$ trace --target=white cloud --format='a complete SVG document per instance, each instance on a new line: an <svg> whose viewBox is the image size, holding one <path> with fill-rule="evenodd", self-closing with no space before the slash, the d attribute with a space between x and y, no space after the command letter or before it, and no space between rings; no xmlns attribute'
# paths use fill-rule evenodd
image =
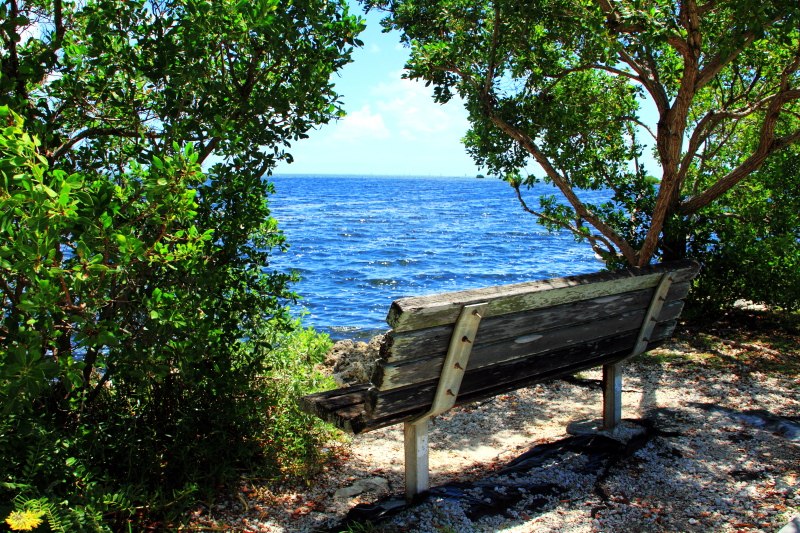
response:
<svg viewBox="0 0 800 533"><path fill-rule="evenodd" d="M376 54L381 52L381 49L378 45L373 43L370 47L370 52L375 53L377 53Z"/></svg>
<svg viewBox="0 0 800 533"><path fill-rule="evenodd" d="M388 138L391 135L385 124L381 114L373 114L369 105L364 105L360 110L351 112L337 124L332 137L336 139L355 140L359 138L382 139Z"/></svg>
<svg viewBox="0 0 800 533"><path fill-rule="evenodd" d="M463 136L468 126L465 112L459 99L455 99L444 105L436 104L432 98L432 89L417 81L400 79L398 73L392 73L393 79L391 83L381 82L373 88L372 93L376 97L375 106L391 131L398 131L402 139L410 141L428 141L445 137L456 140Z"/></svg>

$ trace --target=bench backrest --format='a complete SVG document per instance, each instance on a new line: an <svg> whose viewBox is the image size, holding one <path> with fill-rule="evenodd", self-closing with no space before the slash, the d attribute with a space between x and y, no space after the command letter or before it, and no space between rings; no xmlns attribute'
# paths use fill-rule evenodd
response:
<svg viewBox="0 0 800 533"><path fill-rule="evenodd" d="M648 351L670 337L683 306L683 301L699 268L696 262L688 260L644 267L432 295L399 299L392 304L387 320L392 329L386 336L365 405L366 413L375 423L382 419L398 421L427 411L433 401L456 321L465 305L486 303L456 401L458 405L489 397L550 379L624 359L636 346L656 290L667 274L672 282L657 315L654 329L640 346Z"/></svg>

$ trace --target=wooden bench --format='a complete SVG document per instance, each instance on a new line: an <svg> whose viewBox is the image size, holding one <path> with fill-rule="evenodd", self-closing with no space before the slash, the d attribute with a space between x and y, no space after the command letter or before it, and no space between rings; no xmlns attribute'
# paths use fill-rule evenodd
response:
<svg viewBox="0 0 800 533"><path fill-rule="evenodd" d="M386 335L371 383L313 394L301 399L301 409L356 435L401 422L405 423L406 498L428 489L428 420L447 409L603 365L603 429L612 430L621 419L621 364L629 358L656 347L670 337L699 264L688 260L651 266L394 300L386 320L392 328Z"/></svg>

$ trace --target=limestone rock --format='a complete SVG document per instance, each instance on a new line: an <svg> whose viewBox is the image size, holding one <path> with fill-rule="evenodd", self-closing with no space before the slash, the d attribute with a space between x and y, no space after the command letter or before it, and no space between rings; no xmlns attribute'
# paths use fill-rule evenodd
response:
<svg viewBox="0 0 800 533"><path fill-rule="evenodd" d="M327 355L321 369L323 372L331 374L338 386L342 387L357 384L366 383L370 381L379 353L380 345L383 339L383 335L377 335L368 343L350 340L338 340Z"/></svg>
<svg viewBox="0 0 800 533"><path fill-rule="evenodd" d="M353 485L339 489L334 493L334 498L341 499L350 498L364 492L381 492L389 490L389 484L386 479L379 477L373 477L356 481Z"/></svg>

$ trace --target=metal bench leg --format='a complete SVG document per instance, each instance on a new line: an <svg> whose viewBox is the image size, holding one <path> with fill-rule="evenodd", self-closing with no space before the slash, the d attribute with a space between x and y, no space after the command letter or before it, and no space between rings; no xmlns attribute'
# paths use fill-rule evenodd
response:
<svg viewBox="0 0 800 533"><path fill-rule="evenodd" d="M612 430L618 425L621 420L621 404L622 376L622 363L611 364L603 365L603 430L608 431Z"/></svg>
<svg viewBox="0 0 800 533"><path fill-rule="evenodd" d="M647 347L651 336L674 278L675 272L669 272L664 274L655 289L653 297L643 320L637 341L629 355L613 364L603 365L603 429L607 431L613 430L621 420L622 364L629 359L643 352Z"/></svg>
<svg viewBox="0 0 800 533"><path fill-rule="evenodd" d="M415 422L405 422L404 427L405 469L405 484L406 500L410 502L414 496L429 489L429 454L428 435L429 417Z"/></svg>
<svg viewBox="0 0 800 533"><path fill-rule="evenodd" d="M464 305L455 326L432 404L428 411L405 423L404 432L406 487L406 499L410 502L414 496L429 489L429 458L428 431L430 418L446 411L454 406L464 374L468 366L469 359L479 325L482 318L481 314L488 305L487 303Z"/></svg>

